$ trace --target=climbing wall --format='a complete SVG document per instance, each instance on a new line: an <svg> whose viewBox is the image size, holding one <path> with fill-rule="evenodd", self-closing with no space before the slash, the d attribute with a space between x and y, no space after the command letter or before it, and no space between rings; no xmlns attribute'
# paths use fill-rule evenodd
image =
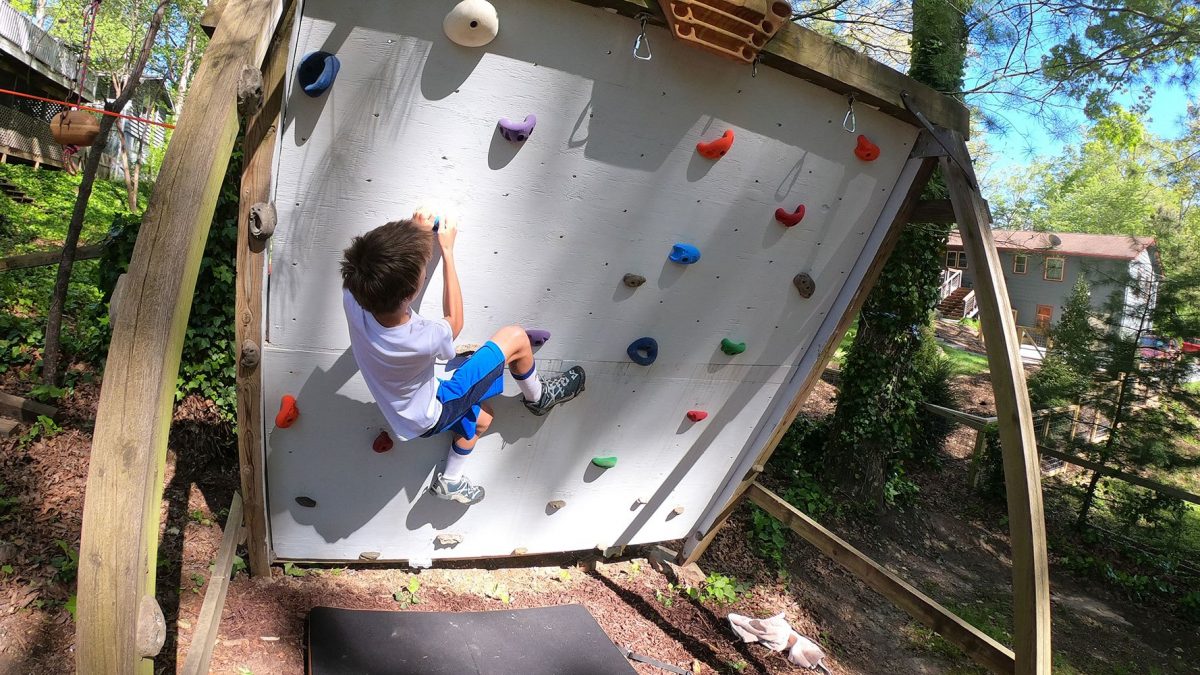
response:
<svg viewBox="0 0 1200 675"><path fill-rule="evenodd" d="M652 60L632 57L639 23L581 4L559 0L497 0L500 35L486 47L466 48L448 41L441 25L454 1L304 0L291 73L304 55L317 49L338 55L340 70L330 90L313 99L290 79L273 188L280 221L272 242L263 372L270 530L275 557L306 560L422 560L575 550L682 538L701 524L760 449L816 359L815 339L828 340L912 177L902 172L917 129L861 105L856 110L857 134L843 131L846 98L777 71L743 65L687 47L653 26L647 34ZM338 260L352 236L407 214L426 200L455 204L462 215L457 255L467 314L459 344L483 343L495 329L513 322L552 333L536 355L543 374L581 363L588 371L585 395L539 419L525 411L508 376L492 430L479 443L466 473L488 491L483 503L469 507L436 499L424 490L448 446L447 436L372 451L384 422L355 367L341 306ZM524 142L507 140L496 122L535 114L537 124ZM436 268L416 311L441 316L441 270ZM647 367L632 362L626 348L642 336L658 341L657 361ZM283 395L294 395L301 415L292 426L277 429L272 419ZM723 157L707 159L696 144L720 138L728 129L736 139ZM702 258L690 266L669 260L673 245L695 245ZM858 133L878 144L879 158L865 162L855 154ZM803 203L805 217L790 228L775 219L777 208L790 215ZM812 297L803 297L793 278L810 276ZM734 356L721 350L722 339L746 345ZM622 282L627 273L647 279L635 289ZM611 469L591 464L599 456L618 458ZM438 534L458 535L457 545L438 544ZM708 414L698 422L686 417L694 409Z"/></svg>

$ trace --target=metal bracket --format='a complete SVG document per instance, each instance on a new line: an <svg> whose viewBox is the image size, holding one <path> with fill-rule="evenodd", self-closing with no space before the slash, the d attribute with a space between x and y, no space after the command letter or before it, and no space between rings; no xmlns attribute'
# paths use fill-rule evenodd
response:
<svg viewBox="0 0 1200 675"><path fill-rule="evenodd" d="M914 145L912 157L947 157L956 164L963 172L969 185L973 189L978 190L978 186L969 157L961 157L956 148L956 143L946 138L948 132L933 125L931 121L919 110L915 106L909 92L901 90L900 96L907 110L915 116L918 121L928 134L924 144L928 146L931 137L932 141L941 148L941 152L929 152L928 148L924 149L927 154L918 155L918 146ZM921 143L920 137L917 144Z"/></svg>

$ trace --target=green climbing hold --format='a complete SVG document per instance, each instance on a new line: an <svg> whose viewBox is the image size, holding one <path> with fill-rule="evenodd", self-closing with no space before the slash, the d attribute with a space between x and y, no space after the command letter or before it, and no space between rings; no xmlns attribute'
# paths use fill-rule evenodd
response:
<svg viewBox="0 0 1200 675"><path fill-rule="evenodd" d="M617 462L617 457L609 456L611 457L596 457L592 459L592 464L601 468L612 468L616 466Z"/></svg>
<svg viewBox="0 0 1200 675"><path fill-rule="evenodd" d="M734 342L728 338L722 339L720 347L723 352L728 355L735 355L743 353L746 349L746 345L745 342Z"/></svg>

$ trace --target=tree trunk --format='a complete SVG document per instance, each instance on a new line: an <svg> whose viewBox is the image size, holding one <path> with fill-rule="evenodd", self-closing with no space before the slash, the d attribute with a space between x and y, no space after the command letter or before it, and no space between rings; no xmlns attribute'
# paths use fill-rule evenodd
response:
<svg viewBox="0 0 1200 675"><path fill-rule="evenodd" d="M1108 438L1098 460L1100 464L1106 465L1111 459L1113 454L1124 407L1129 378L1133 377L1132 373L1122 375L1119 386ZM1082 530L1087 524L1087 518L1094 501L1095 492L1102 474L1094 471L1085 494L1075 525L1076 530Z"/></svg>
<svg viewBox="0 0 1200 675"><path fill-rule="evenodd" d="M186 98L190 83L191 74L195 64L196 30L192 27L189 32L185 47L183 62L178 82L175 109L176 119L182 111Z"/></svg>
<svg viewBox="0 0 1200 675"><path fill-rule="evenodd" d="M110 115L104 115L100 123L99 132L85 163L77 196L62 253L48 314L43 355L42 382L49 385L57 385L60 376L62 312L65 302L77 246L100 161L110 133L117 118ZM123 109L137 89L167 7L171 0L161 0L150 20L137 61L133 64L117 98L106 105L105 109L111 112L118 112Z"/></svg>
<svg viewBox="0 0 1200 675"><path fill-rule="evenodd" d="M47 4L47 0L36 0L35 4L34 23L40 28L44 28L43 23L46 16Z"/></svg>

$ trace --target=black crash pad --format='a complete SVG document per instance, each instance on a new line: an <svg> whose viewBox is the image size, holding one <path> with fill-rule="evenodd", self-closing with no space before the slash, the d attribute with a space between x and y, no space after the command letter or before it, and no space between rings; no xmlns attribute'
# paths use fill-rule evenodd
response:
<svg viewBox="0 0 1200 675"><path fill-rule="evenodd" d="M308 662L310 675L400 675L404 674L441 675L628 675L635 672L584 606L575 604L539 608L472 612L377 611L314 607L308 616Z"/></svg>

